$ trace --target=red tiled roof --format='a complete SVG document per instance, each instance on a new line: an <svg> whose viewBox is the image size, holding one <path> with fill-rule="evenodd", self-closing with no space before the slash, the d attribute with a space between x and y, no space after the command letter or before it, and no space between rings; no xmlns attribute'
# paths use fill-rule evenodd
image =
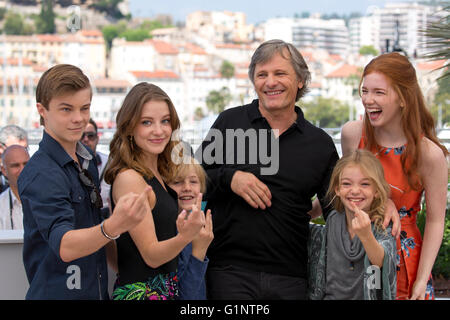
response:
<svg viewBox="0 0 450 320"><path fill-rule="evenodd" d="M37 34L36 37L42 42L63 42L63 40L60 36L56 35L48 34Z"/></svg>
<svg viewBox="0 0 450 320"><path fill-rule="evenodd" d="M329 58L334 60L337 61L341 61L344 59L338 54L331 54L330 53Z"/></svg>
<svg viewBox="0 0 450 320"><path fill-rule="evenodd" d="M33 65L33 71L36 72L45 72L48 68L48 67L40 65Z"/></svg>
<svg viewBox="0 0 450 320"><path fill-rule="evenodd" d="M158 40L151 40L151 42L153 45L156 51L160 54L178 54L178 49L171 45L171 44L164 41Z"/></svg>
<svg viewBox="0 0 450 320"><path fill-rule="evenodd" d="M178 79L181 77L175 73L171 71L155 70L157 71L141 71L137 70L139 71L130 71L130 73L134 76L139 79Z"/></svg>
<svg viewBox="0 0 450 320"><path fill-rule="evenodd" d="M186 50L193 54L204 55L206 55L207 54L205 50L199 46L196 45L191 43L185 43L185 44L181 46L184 46Z"/></svg>
<svg viewBox="0 0 450 320"><path fill-rule="evenodd" d="M25 36L23 35L4 35L6 42L39 42L39 39L34 35Z"/></svg>
<svg viewBox="0 0 450 320"><path fill-rule="evenodd" d="M231 43L227 43L223 44L216 44L216 48L221 49L235 49L242 50L240 49L246 50L250 50L251 48L251 46L249 45L235 44Z"/></svg>
<svg viewBox="0 0 450 320"><path fill-rule="evenodd" d="M346 78L352 75L357 75L359 74L358 67L353 65L343 64L345 65L343 65L326 75L327 78Z"/></svg>
<svg viewBox="0 0 450 320"><path fill-rule="evenodd" d="M10 78L6 80L7 85L19 86L19 77L15 76L14 79L12 79ZM33 78L32 80L35 86L36 84L37 86L39 79L39 78ZM3 86L4 82L5 83L1 76L0 78L0 86ZM25 82L24 80L24 85L27 86L28 86L29 83L27 79Z"/></svg>
<svg viewBox="0 0 450 320"><path fill-rule="evenodd" d="M18 66L19 64L19 58L6 58L6 64L9 65ZM32 61L26 58L22 58L22 65L26 65L29 66L33 64ZM4 61L4 60L1 56L0 58L0 65L3 65Z"/></svg>
<svg viewBox="0 0 450 320"><path fill-rule="evenodd" d="M248 75L249 74L243 73L239 73L234 75L236 79L247 79L249 78Z"/></svg>
<svg viewBox="0 0 450 320"><path fill-rule="evenodd" d="M102 32L98 30L81 30L80 32L82 36L87 37L103 37Z"/></svg>
<svg viewBox="0 0 450 320"><path fill-rule="evenodd" d="M315 60L313 56L313 53L310 51L300 51L301 54L304 58L305 59L309 61L313 61Z"/></svg>
<svg viewBox="0 0 450 320"><path fill-rule="evenodd" d="M440 68L444 66L446 62L446 60L438 60L434 61L430 61L422 62L417 64L417 69L426 71L429 70L434 70Z"/></svg>
<svg viewBox="0 0 450 320"><path fill-rule="evenodd" d="M95 87L111 87L116 88L131 87L131 83L125 80L112 79L106 78L101 78L99 79L95 79L93 82Z"/></svg>

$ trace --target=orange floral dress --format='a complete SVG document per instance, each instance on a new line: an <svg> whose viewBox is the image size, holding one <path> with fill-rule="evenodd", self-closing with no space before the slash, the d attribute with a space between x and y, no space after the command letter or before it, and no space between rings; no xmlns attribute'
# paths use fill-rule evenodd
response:
<svg viewBox="0 0 450 320"><path fill-rule="evenodd" d="M418 191L410 189L407 178L402 169L401 154L405 151L406 146L395 148L390 148L382 147L378 150L372 150L383 166L386 180L391 187L391 197L399 213L401 224L401 230L400 239L397 240L397 295L396 299L400 300L407 299L411 296L413 285L416 279L420 256L422 243L422 239L421 234L416 222L416 218L421 209L420 205L423 188ZM427 285L425 299L430 299L434 300L434 289L432 283L432 278L430 274ZM362 136L358 148L364 148L364 140Z"/></svg>

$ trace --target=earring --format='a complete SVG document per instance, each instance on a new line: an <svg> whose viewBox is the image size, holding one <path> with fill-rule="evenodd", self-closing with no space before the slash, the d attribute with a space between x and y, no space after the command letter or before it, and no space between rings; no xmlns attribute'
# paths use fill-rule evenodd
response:
<svg viewBox="0 0 450 320"><path fill-rule="evenodd" d="M133 136L130 135L128 138L129 138L130 148L133 153L134 149L133 144L134 144L133 140Z"/></svg>

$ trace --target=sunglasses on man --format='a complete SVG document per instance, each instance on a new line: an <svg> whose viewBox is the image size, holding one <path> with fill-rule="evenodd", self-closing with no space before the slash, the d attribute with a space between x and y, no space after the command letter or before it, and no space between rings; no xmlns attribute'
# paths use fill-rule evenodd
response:
<svg viewBox="0 0 450 320"><path fill-rule="evenodd" d="M92 141L96 139L97 137L97 133L93 132L84 132L82 135L80 140L83 140L86 136L88 139L88 140Z"/></svg>
<svg viewBox="0 0 450 320"><path fill-rule="evenodd" d="M83 184L90 189L91 189L91 191L89 195L91 203L92 204L97 208L102 209L103 205L102 199L99 191L94 182L93 178L87 169L82 169L79 173L79 177Z"/></svg>

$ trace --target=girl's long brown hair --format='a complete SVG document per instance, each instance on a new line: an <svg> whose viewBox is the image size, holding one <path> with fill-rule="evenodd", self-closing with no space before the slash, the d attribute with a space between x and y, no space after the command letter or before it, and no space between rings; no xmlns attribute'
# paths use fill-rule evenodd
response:
<svg viewBox="0 0 450 320"><path fill-rule="evenodd" d="M154 174L145 164L143 150L136 145L133 137L133 133L141 117L143 106L148 102L152 100L157 101L165 101L168 106L170 114L170 122L172 131L178 130L180 126L180 122L174 106L170 98L162 89L155 85L146 82L142 82L134 86L126 96L116 118L117 129L110 143L110 151L108 163L105 173L105 180L108 184L112 184L119 172L125 169L133 169L146 178L152 178ZM164 180L169 177L175 166L171 159L171 153L174 145L179 142L170 140L164 150L158 157L158 170Z"/></svg>
<svg viewBox="0 0 450 320"><path fill-rule="evenodd" d="M400 100L404 107L402 109L402 128L407 140L406 152L401 155L401 159L403 170L412 189L417 190L421 188L421 178L418 173L419 160L421 151L421 146L420 142L423 136L427 137L442 149L446 156L449 152L439 141L436 135L434 120L426 106L422 92L418 83L415 70L408 58L398 53L387 53L374 58L364 69L360 84L360 89L362 84L364 77L371 73L377 72L383 74L388 80L398 95ZM374 130L368 118L367 113L365 113L363 123L365 144L365 148L372 151L378 150L380 146L376 142L374 134Z"/></svg>

